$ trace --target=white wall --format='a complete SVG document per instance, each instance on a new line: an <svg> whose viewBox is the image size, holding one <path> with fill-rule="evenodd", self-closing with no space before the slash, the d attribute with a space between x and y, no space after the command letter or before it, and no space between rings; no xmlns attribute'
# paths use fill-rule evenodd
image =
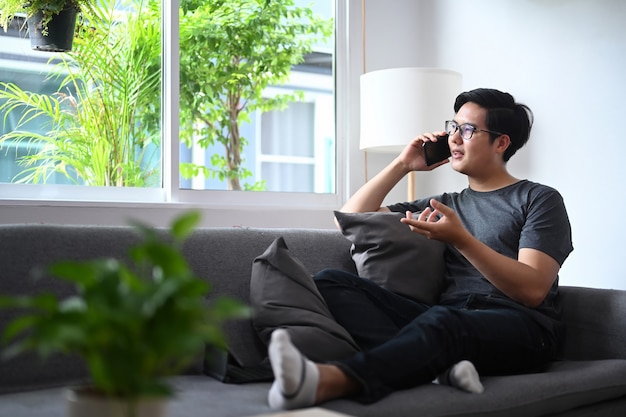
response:
<svg viewBox="0 0 626 417"><path fill-rule="evenodd" d="M623 117L626 113L626 2L619 0L434 0L404 1L366 0L367 70L398 66L436 66L462 72L465 88L490 87L507 91L532 108L536 119L530 142L508 164L513 175L547 184L559 189L565 200L572 225L575 249L561 271L561 284L626 289L626 275L621 269L622 243L626 234L625 166L623 157L626 153L626 130ZM428 175L436 178L436 187L430 187L421 174L417 195L427 195L441 191L442 182L449 189L455 189L461 185L451 172L439 172ZM370 164L370 172L384 163L384 157L375 156Z"/></svg>
<svg viewBox="0 0 626 417"><path fill-rule="evenodd" d="M365 29L364 33L365 57L363 72L399 67L444 67L438 65L437 52L438 43L435 39L440 31L431 17L437 14L436 0L396 0L392 2L383 0L365 0L364 21ZM418 196L427 196L443 190L449 191L462 189L466 184L466 179L446 167L435 173L416 173L416 189ZM393 159L395 155L367 152L367 165L362 174L364 180L372 177ZM385 200L386 204L407 200L408 186L406 179L398 184ZM451 102L450 107L450 116L454 115ZM358 147L358 137L354 145Z"/></svg>

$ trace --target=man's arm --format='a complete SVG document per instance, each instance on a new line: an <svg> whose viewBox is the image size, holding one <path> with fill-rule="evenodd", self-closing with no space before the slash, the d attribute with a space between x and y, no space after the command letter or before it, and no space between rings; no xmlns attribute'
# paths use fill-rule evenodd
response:
<svg viewBox="0 0 626 417"><path fill-rule="evenodd" d="M434 169L450 161L446 160L428 167L425 162L422 147L423 142L432 140L437 141L436 136L442 134L442 132L436 132L434 133L427 133L419 136L406 146L400 155L369 181L360 188L345 204L340 211L345 212L360 212L389 211L387 207L382 207L383 201L394 186L406 175L412 171L426 171Z"/></svg>
<svg viewBox="0 0 626 417"><path fill-rule="evenodd" d="M394 186L409 172L399 158L395 158L392 162L358 190L354 194L341 209L342 212L359 212L390 211L386 207L382 207L382 203L384 199Z"/></svg>
<svg viewBox="0 0 626 417"><path fill-rule="evenodd" d="M513 259L498 253L470 235L471 239L466 239L465 243L455 246L464 257L488 280L497 288L511 298L529 307L537 307L543 302L556 278L560 267L556 260L544 253L535 249L525 248L519 249L518 260Z"/></svg>
<svg viewBox="0 0 626 417"><path fill-rule="evenodd" d="M501 254L492 249L474 237L467 231L454 211L445 205L435 200L431 200L431 205L435 210L426 209L416 220L409 216L401 221L411 226L412 231L422 234L429 238L443 241L451 244L488 280L497 288L511 298L529 307L537 307L546 297L557 276L560 267L557 261L548 255L538 250L527 248L520 249L516 260ZM435 220L438 213L443 215L440 220Z"/></svg>

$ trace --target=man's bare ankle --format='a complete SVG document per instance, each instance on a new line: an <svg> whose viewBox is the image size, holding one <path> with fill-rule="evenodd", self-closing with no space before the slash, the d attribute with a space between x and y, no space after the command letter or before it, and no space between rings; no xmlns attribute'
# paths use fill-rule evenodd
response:
<svg viewBox="0 0 626 417"><path fill-rule="evenodd" d="M320 403L352 394L356 393L360 389L360 385L353 378L349 376L337 366L325 364L317 364L320 378L316 395L316 403Z"/></svg>

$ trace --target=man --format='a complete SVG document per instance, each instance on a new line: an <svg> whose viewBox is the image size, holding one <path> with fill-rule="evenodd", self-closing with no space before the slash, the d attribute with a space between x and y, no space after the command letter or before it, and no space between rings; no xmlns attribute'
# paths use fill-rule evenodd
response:
<svg viewBox="0 0 626 417"><path fill-rule="evenodd" d="M272 335L269 352L275 379L269 394L270 407L276 409L305 407L348 395L364 402L374 402L393 391L429 382L436 378L470 392L482 392L479 374L506 374L536 371L555 358L562 332L558 291L558 271L572 249L570 225L562 198L557 191L547 186L516 178L508 172L506 163L528 140L532 123L532 112L525 105L517 103L510 94L491 89L478 89L459 94L454 105L455 118L446 122L446 132L426 133L415 138L398 157L354 194L341 210L346 212L397 211L408 213L402 221L414 232L446 243L446 287L438 304L430 306L415 302L385 290L366 280L342 271L325 270L315 276L316 283L337 322L347 329L363 351L343 360L326 364L316 364L303 357L291 343L287 331L279 328ZM410 171L429 171L447 163L468 178L468 187L460 193L447 193L431 198L383 207L382 202L391 189ZM422 144L447 132L452 158L429 167L425 164ZM422 212L415 220L411 212Z"/></svg>

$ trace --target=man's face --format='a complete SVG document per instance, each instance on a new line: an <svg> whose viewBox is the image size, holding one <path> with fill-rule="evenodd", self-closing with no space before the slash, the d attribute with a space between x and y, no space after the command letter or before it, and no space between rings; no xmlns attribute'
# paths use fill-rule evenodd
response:
<svg viewBox="0 0 626 417"><path fill-rule="evenodd" d="M456 114L453 120L459 125L468 124L479 130L475 130L470 140L463 140L460 135L460 129L448 138L452 156L451 160L453 169L470 176L479 175L486 171L496 163L501 167L502 161L502 155L495 150L495 145L490 142L490 133L482 131L487 129L486 120L487 110L471 101L462 106Z"/></svg>

